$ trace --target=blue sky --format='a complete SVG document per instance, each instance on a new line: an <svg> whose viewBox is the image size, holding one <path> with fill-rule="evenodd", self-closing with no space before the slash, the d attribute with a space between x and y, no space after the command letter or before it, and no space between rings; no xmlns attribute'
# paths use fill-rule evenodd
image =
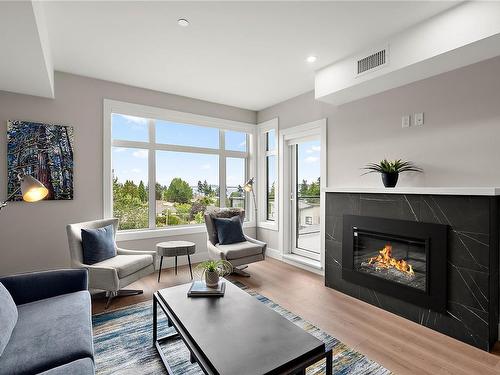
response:
<svg viewBox="0 0 500 375"><path fill-rule="evenodd" d="M199 180L207 180L208 184L218 185L219 164L217 155L175 152L169 151L156 151L156 168L157 182L167 186L174 177L179 177L188 182L191 186L195 186ZM210 148L219 148L219 134L218 129L160 121L157 121L156 133L157 143L163 143ZM148 150L114 147L112 153L114 174L120 181L131 180L137 183L142 180L146 183L148 178ZM112 139L143 141L148 142L148 120L137 117L113 114L112 123ZM308 182L315 181L320 174L320 140L304 142L299 144L299 154L298 173L299 181L305 178ZM234 158L226 158L226 185L231 186L243 185L245 181L244 170L244 159ZM225 149L240 151L246 151L246 137L245 133L230 131L225 131Z"/></svg>
<svg viewBox="0 0 500 375"><path fill-rule="evenodd" d="M313 141L299 143L298 148L298 174L297 174L299 183L304 179L309 182L316 181L320 174L320 140L315 140Z"/></svg>
<svg viewBox="0 0 500 375"><path fill-rule="evenodd" d="M156 168L157 182L168 186L172 178L179 177L186 181L192 186L196 186L198 181L207 180L208 184L218 185L219 165L218 155L176 152L170 151L156 151ZM219 148L219 131L215 128L209 128L161 121L157 121L156 134L157 143L161 143L210 148ZM114 147L112 152L114 175L121 181L132 180L138 184L142 179L146 184L148 169L148 150L142 149ZM113 139L143 141L148 141L148 132L147 119L130 116L113 114L112 125ZM243 185L245 181L244 170L244 159L238 158L226 158L227 175L227 186ZM226 149L241 151L246 151L246 133L226 131L225 136Z"/></svg>

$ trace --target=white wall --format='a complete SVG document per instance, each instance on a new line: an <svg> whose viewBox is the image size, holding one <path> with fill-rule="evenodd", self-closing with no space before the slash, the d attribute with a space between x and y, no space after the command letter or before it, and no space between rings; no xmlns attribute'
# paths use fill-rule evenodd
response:
<svg viewBox="0 0 500 375"><path fill-rule="evenodd" d="M328 118L328 186L381 186L380 175L361 176L362 168L366 163L379 161L383 158L399 158L411 160L424 169L424 173L420 175L401 175L398 186L500 186L500 58L495 58L337 107L316 101L312 91L258 112L258 123L279 116L279 127L282 129L323 118ZM401 115L424 111L425 123L423 127L401 128ZM268 242L270 248L276 248L278 233L259 228L257 237Z"/></svg>
<svg viewBox="0 0 500 375"><path fill-rule="evenodd" d="M55 99L48 99L24 95L0 92L0 134L5 135L0 137L0 196L3 200L6 195L6 120L28 120L51 123L72 125L75 129L74 160L74 199L70 201L44 201L32 204L21 202L12 202L0 212L0 275L18 272L69 266L69 256L65 228L65 224L101 218L103 213L102 180L102 139L103 99L106 98L233 120L251 123L256 123L256 112L163 93L58 72L55 76ZM166 238L157 238L152 240L132 241L122 241L119 245L126 248L150 250L154 249L154 244ZM197 252L201 253L206 252L206 242L204 233L181 237L197 243ZM248 234L255 233L251 229Z"/></svg>

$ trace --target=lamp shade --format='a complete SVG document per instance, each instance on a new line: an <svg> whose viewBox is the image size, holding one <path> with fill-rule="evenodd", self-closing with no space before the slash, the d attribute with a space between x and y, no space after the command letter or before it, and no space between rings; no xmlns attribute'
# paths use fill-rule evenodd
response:
<svg viewBox="0 0 500 375"><path fill-rule="evenodd" d="M250 192L253 191L254 180L254 176L247 181L243 187L246 192Z"/></svg>
<svg viewBox="0 0 500 375"><path fill-rule="evenodd" d="M41 200L47 196L49 192L47 188L38 180L33 177L28 175L24 175L21 179L21 190L22 196L24 201L29 202L35 202Z"/></svg>

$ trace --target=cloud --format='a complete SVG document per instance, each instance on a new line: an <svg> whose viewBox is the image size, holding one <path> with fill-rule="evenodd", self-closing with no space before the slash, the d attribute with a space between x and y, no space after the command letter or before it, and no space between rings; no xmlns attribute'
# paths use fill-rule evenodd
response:
<svg viewBox="0 0 500 375"><path fill-rule="evenodd" d="M148 119L134 116L120 114L120 116L126 120L128 122L142 125L146 125L148 121Z"/></svg>
<svg viewBox="0 0 500 375"><path fill-rule="evenodd" d="M320 146L313 146L305 152L310 153L320 152L321 148Z"/></svg>
<svg viewBox="0 0 500 375"><path fill-rule="evenodd" d="M306 158L305 157L305 162L310 163L314 163L318 161L319 161L319 157L310 156Z"/></svg>
<svg viewBox="0 0 500 375"><path fill-rule="evenodd" d="M211 169L211 165L207 163L208 164L202 164L200 167L201 169L206 170Z"/></svg>
<svg viewBox="0 0 500 375"><path fill-rule="evenodd" d="M131 171L134 173L138 173L142 172L142 170L138 168L133 168Z"/></svg>
<svg viewBox="0 0 500 375"><path fill-rule="evenodd" d="M118 153L124 152L127 149L120 147L114 147L113 150L113 152Z"/></svg>
<svg viewBox="0 0 500 375"><path fill-rule="evenodd" d="M142 150L137 150L132 153L133 156L137 158L145 159L148 158L148 150L144 150L140 149Z"/></svg>

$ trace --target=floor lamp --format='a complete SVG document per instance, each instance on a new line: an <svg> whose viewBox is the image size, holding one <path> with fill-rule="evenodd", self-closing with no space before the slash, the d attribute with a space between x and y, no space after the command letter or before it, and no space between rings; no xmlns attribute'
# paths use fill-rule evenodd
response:
<svg viewBox="0 0 500 375"><path fill-rule="evenodd" d="M33 177L29 175L23 175L19 174L18 179L20 180L20 184L18 188L12 193L8 196L6 200L0 203L0 210L6 206L8 201L16 194L21 190L23 200L27 202L36 202L45 198L48 194L48 190L40 181Z"/></svg>
<svg viewBox="0 0 500 375"><path fill-rule="evenodd" d="M257 220L257 210L256 199L254 189L255 177L252 177L247 181L243 187L246 192L251 192L253 197L254 206L255 214L255 220Z"/></svg>

